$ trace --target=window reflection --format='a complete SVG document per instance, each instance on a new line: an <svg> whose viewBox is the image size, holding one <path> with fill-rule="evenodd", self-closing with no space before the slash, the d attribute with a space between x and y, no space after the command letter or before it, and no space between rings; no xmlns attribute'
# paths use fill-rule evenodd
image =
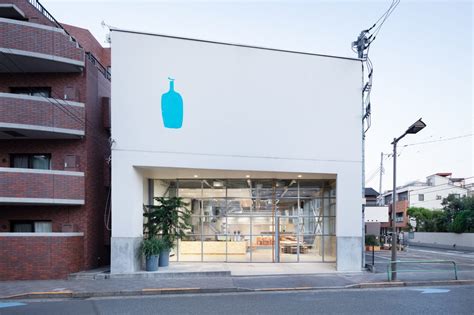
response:
<svg viewBox="0 0 474 315"><path fill-rule="evenodd" d="M335 261L336 180L265 179L261 180L241 179L187 179L173 180L154 180L153 188L154 196L162 196L169 197L178 196L184 199L192 213L191 226L186 237L177 243L177 250L176 260L181 261L274 262Z"/></svg>

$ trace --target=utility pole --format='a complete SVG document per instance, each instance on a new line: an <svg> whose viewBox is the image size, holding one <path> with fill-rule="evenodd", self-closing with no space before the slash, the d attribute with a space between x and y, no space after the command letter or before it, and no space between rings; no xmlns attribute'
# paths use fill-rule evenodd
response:
<svg viewBox="0 0 474 315"><path fill-rule="evenodd" d="M379 205L382 205L382 196L381 198L382 192L382 185L383 167L383 157L384 155L382 151L381 153L380 168L379 185L379 197L380 195L378 202Z"/></svg>
<svg viewBox="0 0 474 315"><path fill-rule="evenodd" d="M353 47L355 47L357 48L358 58L363 59L365 58L364 53L364 52L368 47L368 39L366 35L370 32L367 30L363 30L358 37L357 40L352 43Z"/></svg>
<svg viewBox="0 0 474 315"><path fill-rule="evenodd" d="M370 70L369 77L369 82L366 83L362 91L361 98L362 106L365 110L365 113L362 119L362 162L362 168L361 197L365 199L365 132L369 129L365 130L365 125L364 120L368 119L370 112L370 104L368 112L365 103L366 95L370 93L371 81L372 70ZM363 30L358 37L356 41L352 42L352 49L356 48L358 56L362 60L368 56L364 53L368 47L368 39L366 35L368 34L368 30ZM363 204L361 208L361 214L362 235L365 236L365 204ZM363 269L365 266L365 239L366 238L362 237L361 247L362 267ZM364 76L362 77L363 81L365 81ZM364 70L362 69L362 75Z"/></svg>

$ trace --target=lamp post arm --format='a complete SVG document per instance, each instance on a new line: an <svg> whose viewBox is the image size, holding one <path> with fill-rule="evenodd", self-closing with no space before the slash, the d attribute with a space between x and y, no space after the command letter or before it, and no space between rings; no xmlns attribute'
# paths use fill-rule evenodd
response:
<svg viewBox="0 0 474 315"><path fill-rule="evenodd" d="M394 139L395 140L391 143L392 145L395 144L395 146L398 142L399 141L407 135L407 132L404 133L404 134L399 137Z"/></svg>

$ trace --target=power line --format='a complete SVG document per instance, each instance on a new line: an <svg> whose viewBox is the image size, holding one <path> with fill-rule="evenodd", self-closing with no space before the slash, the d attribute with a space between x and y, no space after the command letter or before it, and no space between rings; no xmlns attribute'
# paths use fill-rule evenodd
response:
<svg viewBox="0 0 474 315"><path fill-rule="evenodd" d="M391 5L387 11L380 17L374 25L375 25L383 18L382 22L379 25L374 31L372 35L368 37L370 38L369 39L373 36L373 39L369 41L369 46L371 42L373 42L380 31L383 25L388 18L393 12L396 8L400 2L400 0L393 0Z"/></svg>
<svg viewBox="0 0 474 315"><path fill-rule="evenodd" d="M403 147L413 146L416 145L427 144L431 143L449 141L454 140L462 138L470 137L474 135L474 134L467 134L465 135L457 136L449 138L434 140L421 142L409 144L403 145Z"/></svg>

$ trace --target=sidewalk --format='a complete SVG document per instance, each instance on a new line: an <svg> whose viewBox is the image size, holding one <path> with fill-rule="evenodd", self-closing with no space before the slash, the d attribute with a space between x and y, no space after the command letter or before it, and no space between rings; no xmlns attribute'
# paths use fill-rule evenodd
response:
<svg viewBox="0 0 474 315"><path fill-rule="evenodd" d="M297 275L235 276L224 276L216 277L212 276L156 278L145 278L86 280L64 280L6 281L0 282L0 299L54 298L82 298L108 296L119 296L142 295L198 293L268 291L332 289L418 285L474 284L474 272L460 272L459 281L454 281L452 275L447 273L439 274L406 274L400 275L400 282L393 283L387 282L385 273L376 273L362 272L349 274L343 273L328 273Z"/></svg>

